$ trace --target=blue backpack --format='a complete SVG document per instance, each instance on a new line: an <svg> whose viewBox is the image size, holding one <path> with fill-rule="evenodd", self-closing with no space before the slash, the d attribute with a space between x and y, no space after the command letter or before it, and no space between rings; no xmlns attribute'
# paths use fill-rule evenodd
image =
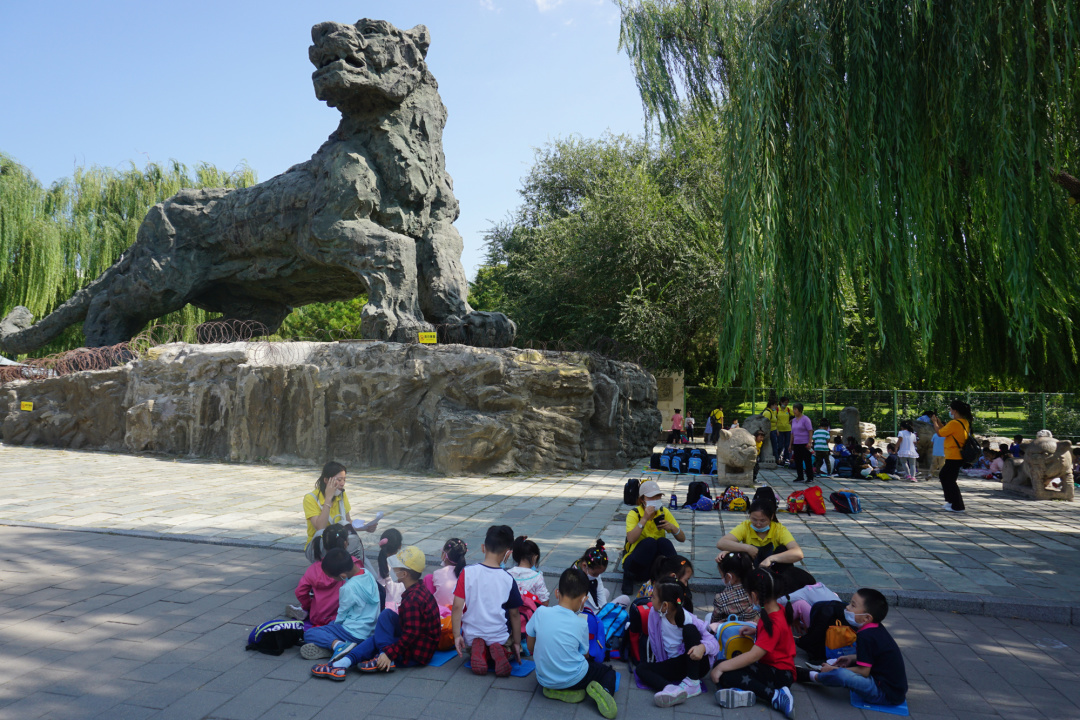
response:
<svg viewBox="0 0 1080 720"><path fill-rule="evenodd" d="M280 656L286 649L302 643L304 632L304 622L297 620L274 619L260 624L249 633L248 642L245 650L253 650L269 655Z"/></svg>
<svg viewBox="0 0 1080 720"><path fill-rule="evenodd" d="M670 470L671 465L671 461L673 454L667 451L671 449L666 449L661 455L659 459L659 466L661 470Z"/></svg>
<svg viewBox="0 0 1080 720"><path fill-rule="evenodd" d="M687 472L694 474L702 474L706 466L707 456L701 449L693 449L687 464Z"/></svg>
<svg viewBox="0 0 1080 720"><path fill-rule="evenodd" d="M680 474L686 472L686 460L679 454L672 454L670 462L670 472Z"/></svg>
<svg viewBox="0 0 1080 720"><path fill-rule="evenodd" d="M589 632L588 655L594 660L599 663L603 663L606 659L605 636L605 629L598 617L591 612L586 611L584 614L587 620Z"/></svg>
<svg viewBox="0 0 1080 720"><path fill-rule="evenodd" d="M710 475L718 475L718 468L717 459L714 455L711 459L711 466Z"/></svg>
<svg viewBox="0 0 1080 720"><path fill-rule="evenodd" d="M603 628L608 658L613 659L622 659L622 647L629 616L626 608L619 604L609 602L602 607L597 615L597 619Z"/></svg>

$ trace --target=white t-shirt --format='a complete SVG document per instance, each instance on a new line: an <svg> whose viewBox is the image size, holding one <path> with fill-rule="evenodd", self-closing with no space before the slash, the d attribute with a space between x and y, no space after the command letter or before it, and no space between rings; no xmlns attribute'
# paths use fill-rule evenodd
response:
<svg viewBox="0 0 1080 720"><path fill-rule="evenodd" d="M786 604L789 596L792 602L799 600L805 600L811 607L815 602L826 601L836 601L840 599L838 595L829 589L821 583L814 583L816 584L806 586L785 596L778 598L777 602L782 605Z"/></svg>
<svg viewBox="0 0 1080 720"><path fill-rule="evenodd" d="M542 574L534 568L512 567L507 571L515 579L520 593L529 592L537 596L542 603L546 604L549 599L549 592L547 588Z"/></svg>
<svg viewBox="0 0 1080 720"><path fill-rule="evenodd" d="M661 630L663 647L667 657L671 658L677 657L681 654L679 649L683 644L683 631L681 627L677 626L671 622L664 616L661 620ZM690 613L684 611L684 623L690 621Z"/></svg>
<svg viewBox="0 0 1080 720"><path fill-rule="evenodd" d="M900 447L898 453L899 457L917 458L918 454L915 445L915 434L907 430L901 430L899 433Z"/></svg>
<svg viewBox="0 0 1080 720"><path fill-rule="evenodd" d="M466 567L458 578L455 596L463 598L465 602L461 624L461 632L468 644L479 638L489 644L506 642L510 635L506 610L520 607L522 603L516 582L506 570L487 566L483 564L474 564Z"/></svg>
<svg viewBox="0 0 1080 720"><path fill-rule="evenodd" d="M607 589L604 584L602 574L595 577L589 576L590 583L594 578L597 582L597 599L594 601L591 591L586 594L586 598L585 609L595 614L607 603L609 594Z"/></svg>

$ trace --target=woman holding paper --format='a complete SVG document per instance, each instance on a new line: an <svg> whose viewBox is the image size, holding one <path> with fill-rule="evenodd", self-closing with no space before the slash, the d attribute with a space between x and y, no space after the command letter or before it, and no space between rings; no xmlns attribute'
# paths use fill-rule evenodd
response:
<svg viewBox="0 0 1080 720"><path fill-rule="evenodd" d="M362 545L356 531L361 530L372 532L376 531L381 512L368 524L355 525L350 515L351 506L345 493L346 469L342 464L331 461L325 465L313 491L304 496L303 509L307 524L307 539L305 547L305 553L309 562L314 562L321 553L321 535L323 530L331 524L342 524L352 529L349 537L348 552L353 555L362 552ZM320 542L313 542L316 538L320 538Z"/></svg>

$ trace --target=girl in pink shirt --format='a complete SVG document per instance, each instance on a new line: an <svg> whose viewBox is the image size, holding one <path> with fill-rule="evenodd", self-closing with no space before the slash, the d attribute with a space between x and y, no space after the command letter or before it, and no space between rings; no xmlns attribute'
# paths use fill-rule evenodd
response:
<svg viewBox="0 0 1080 720"><path fill-rule="evenodd" d="M320 561L316 561L305 571L296 588L295 593L305 617L301 617L305 623L305 629L323 626L335 621L338 608L338 591L342 583L338 579L329 577L323 572ZM338 524L332 524L325 529L322 537L326 552L335 547L346 548L349 536L345 526ZM362 568L364 564L362 558L353 557L354 563Z"/></svg>

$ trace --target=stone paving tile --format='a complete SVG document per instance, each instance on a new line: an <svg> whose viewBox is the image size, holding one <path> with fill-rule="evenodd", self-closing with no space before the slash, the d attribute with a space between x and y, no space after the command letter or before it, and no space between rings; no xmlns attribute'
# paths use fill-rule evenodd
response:
<svg viewBox="0 0 1080 720"><path fill-rule="evenodd" d="M60 590L46 597L58 603L17 623L0 626L0 718L204 718L226 720L265 718L344 718L555 719L598 717L590 701L572 707L543 697L532 676L525 678L476 677L456 659L441 668L406 669L380 676L350 675L343 684L314 679L295 649L278 658L243 651L250 626L278 614L306 564L299 552L189 545L161 540L0 526L0 575L5 580L0 613L8 611L5 603L27 591ZM1080 627L894 607L885 622L905 653L910 685L908 700L913 717L958 720L970 718L1080 718ZM633 688L625 664L615 663L623 678L617 698L620 718L686 720L721 717L742 720L779 717L765 706L725 712L715 705L710 692L672 709L658 710L647 692ZM196 588L221 602L205 602L209 613L235 599L239 584L241 593L260 593L246 615L188 632L174 629L168 597ZM851 708L845 692L814 686L795 687L796 715L801 720L884 717ZM73 633L55 633L53 623L70 619L69 606L88 602L86 623ZM105 597L123 602L136 623L111 623ZM116 571L127 564L141 569L123 577ZM697 593L696 606L707 607L708 594ZM95 578L99 566L114 580Z"/></svg>
<svg viewBox="0 0 1080 720"><path fill-rule="evenodd" d="M824 516L781 516L807 553L806 567L820 579L842 591L868 583L899 591L947 591L984 597L1031 598L1080 605L1080 516L1074 503L1028 501L1005 495L996 484L970 479L960 480L970 511L960 516L941 511L941 490L935 482L907 483L818 478L824 494L844 488L859 492L865 512L853 517L830 511ZM150 532L196 540L206 538L270 544L287 552L301 548L305 538L301 502L319 472L316 468L246 465L0 445L0 521ZM557 573L601 537L614 558L622 544L626 507L620 503L625 478L643 475L639 467L629 471L598 471L547 476L443 477L354 468L348 486L354 517L369 518L377 508L385 512L381 527L397 527L434 560L448 536L464 537L475 561L487 526L502 521L539 542L544 570ZM680 510L676 513L689 538L679 549L694 561L698 581L717 579L715 541L745 518L739 514ZM259 588L237 585L239 593L227 610L189 618L191 630L229 621L228 612L250 610L239 595ZM128 605L92 598L87 588L81 605L72 603L66 612L78 616L109 607L121 619ZM192 555L211 569L220 551L208 551L206 545L193 544L170 553L179 559ZM97 579L130 589L123 581L144 569L117 563ZM784 497L795 488L791 471L780 469L760 473ZM682 496L692 476L658 475L664 493ZM18 598L0 616L0 627L18 618ZM198 602L198 589L171 597L170 602ZM73 552L72 565L88 561ZM616 563L607 577L618 578ZM375 536L365 536L373 551Z"/></svg>

